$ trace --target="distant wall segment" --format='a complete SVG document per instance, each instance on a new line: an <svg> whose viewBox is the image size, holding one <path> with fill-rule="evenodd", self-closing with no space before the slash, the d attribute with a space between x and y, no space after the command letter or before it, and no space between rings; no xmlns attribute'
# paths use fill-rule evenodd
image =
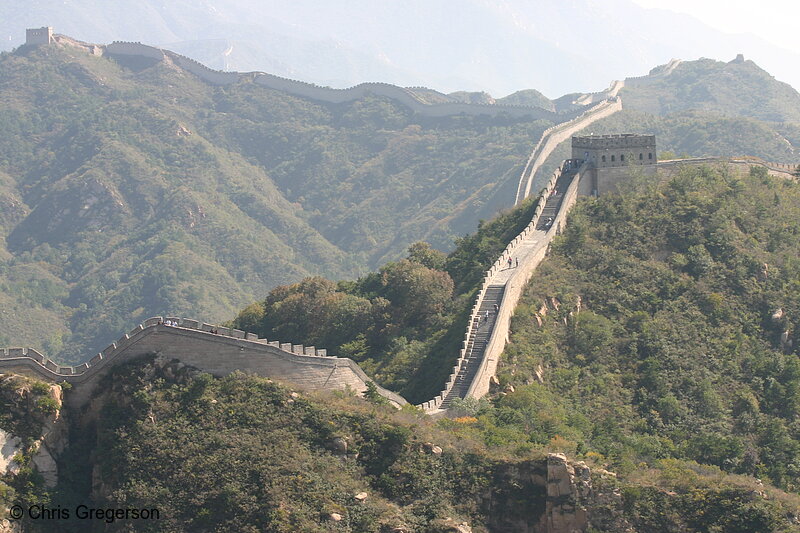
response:
<svg viewBox="0 0 800 533"><path fill-rule="evenodd" d="M174 52L136 42L116 41L104 47L104 53L113 56L143 57L159 61L169 61L210 84L223 86L233 84L243 80L250 80L263 87L288 93L297 96L330 103L341 103L356 100L369 94L391 98L410 108L416 113L424 116L439 117L462 114L477 116L498 116L503 115L515 118L545 119L555 122L562 122L573 118L586 110L589 105L567 112L559 113L534 106L491 104L474 104L459 102L450 102L435 104L426 104L410 91L405 88L385 83L364 83L345 89L336 89L282 77L262 72L251 72L245 73L221 71L210 68L195 60Z"/></svg>
<svg viewBox="0 0 800 533"><path fill-rule="evenodd" d="M797 179L797 172L800 171L800 165L770 162L754 157L706 157L702 158L692 158L667 160L659 161L658 166L659 170L668 171L672 171L688 165L719 164L726 164L737 168L748 169L753 166L766 168L769 173L774 176L786 179Z"/></svg>

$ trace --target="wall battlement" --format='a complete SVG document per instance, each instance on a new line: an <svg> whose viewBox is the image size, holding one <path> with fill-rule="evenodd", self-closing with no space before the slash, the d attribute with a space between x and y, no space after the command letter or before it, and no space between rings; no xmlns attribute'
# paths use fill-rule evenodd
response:
<svg viewBox="0 0 800 533"><path fill-rule="evenodd" d="M160 316L146 320L88 361L76 366L60 366L32 348L16 348L0 349L0 370L25 374L54 382L66 381L72 384L71 402L79 406L88 400L97 383L112 367L146 355L158 353L217 376L222 376L238 370L287 381L305 388L332 390L348 388L361 393L372 380L350 359L327 356L326 350L313 347L260 339L256 335L239 330L216 326L190 319L166 317L180 326L166 326ZM398 406L407 403L402 397L379 386L377 392Z"/></svg>
<svg viewBox="0 0 800 533"><path fill-rule="evenodd" d="M683 61L679 59L671 59L668 63L654 68L646 75L631 77L626 77L623 84L628 87L639 87L649 85L656 82L660 79L669 76Z"/></svg>
<svg viewBox="0 0 800 533"><path fill-rule="evenodd" d="M668 170L688 165L717 164L729 165L737 167L749 167L756 166L766 168L771 175L782 178L796 180L800 171L800 164L789 164L770 162L751 156L744 156L740 157L706 157L668 160L659 161L658 166L659 170Z"/></svg>
<svg viewBox="0 0 800 533"><path fill-rule="evenodd" d="M655 147L655 135L623 134L615 134L613 135L577 136L572 138L572 147L580 149L594 149L617 148L621 149L630 148L636 148Z"/></svg>

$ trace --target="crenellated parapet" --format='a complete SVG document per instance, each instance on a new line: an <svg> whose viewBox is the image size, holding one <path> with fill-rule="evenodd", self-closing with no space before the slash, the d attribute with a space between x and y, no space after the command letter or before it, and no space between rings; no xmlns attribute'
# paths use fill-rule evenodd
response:
<svg viewBox="0 0 800 533"><path fill-rule="evenodd" d="M61 366L32 348L10 348L0 350L0 371L22 373L53 382L67 381L74 386L70 401L80 406L87 401L98 381L113 367L146 355L158 354L175 359L216 376L223 376L238 370L287 381L308 389L339 390L348 388L356 392L364 392L371 380L355 362L350 359L328 356L325 349L264 339L244 331L177 317L154 317L143 322L89 360L77 366ZM398 406L407 403L401 396L377 386L377 392Z"/></svg>
<svg viewBox="0 0 800 533"><path fill-rule="evenodd" d="M110 44L105 46L105 53L112 55L137 56L162 61L165 56L164 51L159 48L150 46L137 42L114 41Z"/></svg>
<svg viewBox="0 0 800 533"><path fill-rule="evenodd" d="M800 171L800 164L790 164L770 162L751 156L742 156L740 157L705 157L664 160L658 162L658 169L664 171L688 165L722 164L746 169L753 166L765 168L769 174L780 178L796 180Z"/></svg>

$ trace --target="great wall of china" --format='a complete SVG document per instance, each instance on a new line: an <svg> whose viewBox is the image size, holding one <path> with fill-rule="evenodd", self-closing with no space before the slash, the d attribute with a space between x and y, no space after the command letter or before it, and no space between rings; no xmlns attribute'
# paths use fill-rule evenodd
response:
<svg viewBox="0 0 800 533"><path fill-rule="evenodd" d="M150 318L92 359L76 367L60 366L33 349L15 348L0 351L0 370L27 374L55 382L66 381L74 385L69 401L79 405L86 401L100 378L114 366L148 354L161 354L215 375L223 375L239 370L271 377L309 388L366 390L371 379L350 359L327 356L325 350L262 339L251 333L214 326L189 319L167 318L180 326L166 326L157 318ZM440 394L417 407L431 414L444 412L455 398L480 397L487 393L500 356L508 340L510 321L524 288L545 256L551 241L562 229L569 211L577 200L580 182L588 166L577 160L566 160L552 175L539 195L533 218L523 231L509 243L501 255L487 271L470 316L458 359ZM481 114L507 113L512 116L553 119L556 114L539 108L464 104L423 104L407 89L385 84L363 84L344 90L326 88L260 73L241 74L215 71L179 54L137 43L113 43L98 51L97 45L86 45L89 53L100 54L135 55L158 61L169 60L211 84L230 84L248 76L261 85L309 98L331 102L344 102L371 93L395 98L420 114L435 116L460 113ZM614 83L605 91L586 96L582 101L594 105L580 108L572 116L557 114L558 119L569 119L546 130L533 150L520 177L515 198L516 205L530 195L536 172L559 144L590 124L622 109L622 100L617 94L625 84L643 83L644 77ZM762 165L775 175L792 178L795 166L769 163L753 158L699 158L658 163L666 170L688 164L720 163L743 166ZM401 396L379 387L377 392L397 406L407 403ZM651 74L667 77L681 62L674 60ZM72 41L73 47L86 44Z"/></svg>
<svg viewBox="0 0 800 533"><path fill-rule="evenodd" d="M74 386L69 400L79 406L87 400L99 380L111 367L148 354L160 353L215 375L224 375L235 370L252 372L309 388L366 390L369 377L350 359L327 356L325 350L262 339L251 333L214 326L189 319L167 317L167 320L178 322L180 327L164 326L157 317L148 319L90 360L76 367L60 366L33 349L15 348L0 351L0 369L22 373L55 382L67 381ZM544 257L547 247L564 222L566 213L576 199L577 180L570 186L551 227L543 230L540 220L553 190L563 172L559 167L544 188L533 218L524 231L513 240L487 272L472 311L459 357L441 394L418 406L429 413L442 412L442 402L465 396L480 397L488 391L488 384L507 339L508 325L522 290L535 269ZM520 187L525 180L529 191L535 172L558 144L574 132L621 109L621 100L615 96L582 112L571 120L547 129L531 155L520 179ZM481 332L480 315L482 307L494 301L486 296L497 291L499 286L507 294L498 302L499 310L489 332ZM378 392L397 406L408 403L397 394L379 387ZM512 273L502 267L507 257L520 260ZM476 349L476 338L482 333L488 333L484 349ZM150 58L157 59L160 49L153 49Z"/></svg>
<svg viewBox="0 0 800 533"><path fill-rule="evenodd" d="M58 365L34 349L12 348L0 350L0 369L58 383L66 381L74 387L67 399L73 406L81 406L87 401L98 382L113 367L150 354L161 354L216 376L223 376L237 370L280 379L305 388L351 390L362 394L367 388L367 383L372 381L355 362L349 359L328 356L325 349L261 339L256 335L239 330L176 317L153 317L145 321L88 361L75 367ZM377 385L377 392L398 406L408 403L400 396Z"/></svg>
<svg viewBox="0 0 800 533"><path fill-rule="evenodd" d="M369 94L387 97L401 103L420 115L432 117L441 117L460 114L497 116L501 114L516 118L546 119L551 121L558 122L571 119L583 112L585 107L559 113L532 106L493 104L474 104L459 102L450 102L431 104L424 103L409 89L385 83L364 83L345 89L336 89L281 77L262 72L237 73L214 70L193 59L171 51L135 42L117 42L102 47L102 55L143 57L158 61L169 61L209 83L222 86L237 83L243 80L249 80L263 87L310 99L332 103L343 103L361 98ZM55 36L57 43L61 36Z"/></svg>

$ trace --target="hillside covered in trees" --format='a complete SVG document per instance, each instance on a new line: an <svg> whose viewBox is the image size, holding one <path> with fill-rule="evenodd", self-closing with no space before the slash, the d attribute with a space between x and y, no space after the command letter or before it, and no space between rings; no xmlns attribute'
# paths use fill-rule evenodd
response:
<svg viewBox="0 0 800 533"><path fill-rule="evenodd" d="M682 62L667 76L660 75L658 67L647 77L623 87L619 93L625 106L622 111L593 124L587 133L597 134L634 133L655 134L661 159L680 157L727 157L756 156L768 161L791 164L800 164L800 94L790 86L777 80L753 62L735 60L728 62L701 59ZM565 143L552 153L540 172L543 177L571 154L569 143Z"/></svg>
<svg viewBox="0 0 800 533"><path fill-rule="evenodd" d="M488 442L467 433L484 423L473 417L436 421L407 409L400 411L343 394L306 394L258 377L235 374L220 379L156 358L117 368L106 379L90 409L79 412L61 411L72 423L56 486L47 489L32 466L29 448L19 454L22 465L18 473L0 475L0 506L42 504L52 509L74 509L80 504L101 509L157 509L158 519L117 519L110 523L98 522L92 530L276 532L349 532L353 533L424 532L428 533L546 531L547 519L565 520L561 513L577 502L585 511L592 531L646 533L659 531L788 533L796 528L800 507L797 496L707 467L676 460L662 471L636 470L620 477L604 470L598 456L585 453L586 465L578 463L580 492L551 496L547 482L551 475L545 453L559 444L522 447L512 442ZM37 426L56 405L44 402L49 385L6 375L0 387L1 424L32 441L40 436ZM21 519L25 531L87 532L87 522L73 515L49 520ZM566 470L562 471L567 486L572 485Z"/></svg>
<svg viewBox="0 0 800 533"><path fill-rule="evenodd" d="M220 323L277 286L317 274L336 280L355 277L404 256L410 244L425 239L434 249L449 251L457 239L511 203L520 171L530 150L549 123L507 118L454 116L437 119L419 117L397 102L375 96L333 106L265 89L246 80L226 88L210 86L172 64L94 57L74 47L20 48L0 56L0 127L0 291L0 345L32 346L66 362L82 361L148 315L175 314ZM747 154L778 161L797 161L793 145L800 136L792 113L777 113L798 98L751 63L723 65L703 61L681 66L671 75L692 76L702 88L726 82L730 88L715 94L715 108L698 96L703 90L679 97L690 108L662 116L647 114L674 89L668 84L623 90L634 106L593 126L594 132L644 131L657 134L660 149L691 155ZM519 91L502 101L553 107L544 96L532 89ZM749 112L748 102L758 99L762 112ZM567 156L566 142L550 161ZM476 94L458 93L447 98L475 99Z"/></svg>
<svg viewBox="0 0 800 533"><path fill-rule="evenodd" d="M409 407L396 411L370 393L362 400L345 393L301 394L267 379L235 374L220 380L159 357L118 367L107 377L89 409L66 415L73 425L55 489L46 489L24 453L20 473L0 479L3 502L50 502L51 506L91 502L106 506L159 507L167 519L146 525L153 531L184 529L307 531L447 531L466 523L475 531L503 532L535 527L556 502L541 483L546 453L561 452L590 466L592 483L578 496L594 531L791 532L800 524L800 435L796 421L800 395L800 367L794 333L799 318L800 183L772 178L757 168L742 176L721 168L690 168L661 182L634 180L625 194L583 199L574 208L565 231L535 275L513 320L511 341L501 359L498 385L485 400L456 402L454 418L434 420ZM351 352L377 378L413 395L414 383L426 383L452 349L443 343L449 328L463 332L458 315L487 266L535 205L529 203L484 224L446 256L418 242L406 256L354 281L336 283L317 277L274 289L267 299L242 311L236 321L308 342L323 339ZM6 376L0 388L0 424L34 443L42 417L57 407L44 395L49 387Z"/></svg>
<svg viewBox="0 0 800 533"><path fill-rule="evenodd" d="M421 403L436 395L452 369L462 341L469 314L485 272L500 254L508 242L520 233L530 221L538 201L531 197L515 209L502 213L489 222L482 222L477 232L457 240L455 250L446 255L422 241L409 246L407 258L385 264L379 270L352 281L335 282L319 277L308 278L298 283L273 289L264 301L255 303L242 310L233 323L236 327L270 339L274 338L326 347L331 353L353 359L380 384L403 395L413 403Z"/></svg>
<svg viewBox="0 0 800 533"><path fill-rule="evenodd" d="M551 256L540 266L515 314L510 342L499 364L499 385L486 400L460 402L456 408L471 422L446 425L456 436L515 450L556 450L587 458L643 486L668 486L682 494L719 483L728 476L757 493L770 484L796 495L800 490L800 429L797 420L800 397L800 368L796 330L800 314L800 267L800 184L772 177L756 166L744 175L723 167L690 167L663 181L634 180L625 194L582 199L572 211L565 233L554 242ZM324 309L328 302L367 295L366 287L373 286L373 302L381 300L381 281L391 280L395 272L424 272L432 281L456 261L467 248L465 242L447 259L419 244L412 249L409 259L389 265L378 274L332 286L318 298L305 289L313 280L275 290L257 310L257 324L271 332L292 328L298 342L322 337L293 305L302 298L306 308ZM353 321L359 326L334 342L346 350L355 344L367 354L351 353L379 380L409 394L415 389L406 380L426 380L425 363L380 347L399 342L408 347L407 323L396 317L394 329L384 328L381 346L365 340L373 319ZM426 319L411 301L396 293L386 304L387 316ZM722 531L756 531L748 513L732 516ZM417 286L443 297L454 285L440 282L436 294L419 274L405 278L421 280ZM447 357L420 336L419 345L431 359ZM665 520L671 510L650 508L649 520ZM632 498L649 498L640 486L628 495ZM686 531L712 531L704 526L686 523ZM681 512L697 511L697 500Z"/></svg>
<svg viewBox="0 0 800 533"><path fill-rule="evenodd" d="M524 442L559 441L563 447L578 453L594 453L621 471L629 471L642 463L663 468L676 459L713 465L727 472L752 476L793 492L800 492L800 427L796 424L800 402L800 367L796 334L800 314L798 257L800 250L800 184L772 178L757 168L741 177L723 169L694 168L657 185L643 184L625 194L582 200L571 214L565 234L554 243L552 256L541 265L514 317L511 340L501 361L500 383L515 389L478 416L486 431Z"/></svg>
<svg viewBox="0 0 800 533"><path fill-rule="evenodd" d="M0 282L0 345L32 346L69 361L83 360L141 319L158 314L179 314L216 322L230 319L237 309L278 285L318 273L335 279L352 276L400 255L411 242L424 238L444 248L511 197L525 156L549 122L465 117L423 119L396 102L374 96L339 105L327 105L290 96L245 82L227 89L211 86L170 64L117 63L70 47L47 47L0 55L0 127Z"/></svg>

